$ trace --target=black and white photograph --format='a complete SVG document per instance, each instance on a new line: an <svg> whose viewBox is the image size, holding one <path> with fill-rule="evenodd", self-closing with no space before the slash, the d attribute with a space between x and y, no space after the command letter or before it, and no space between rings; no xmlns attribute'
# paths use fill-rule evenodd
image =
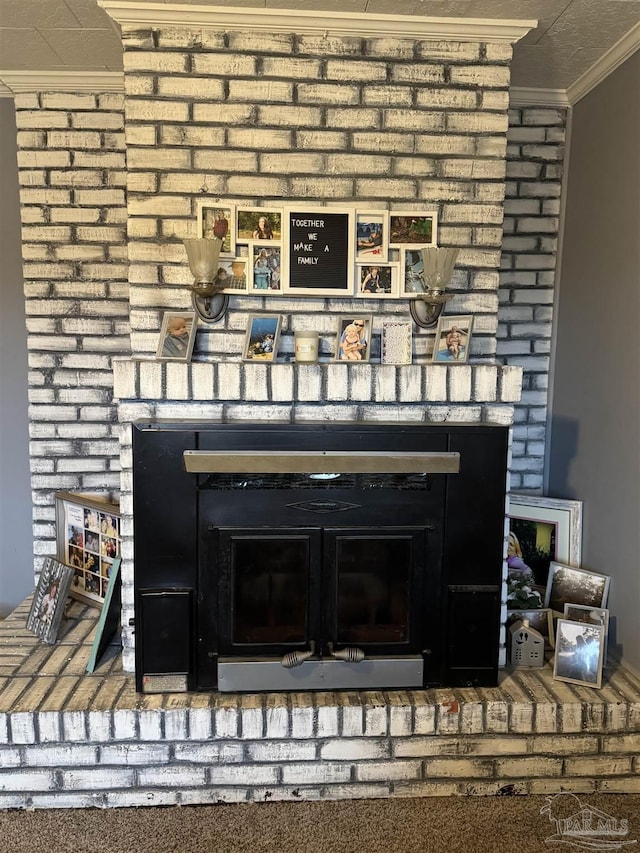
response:
<svg viewBox="0 0 640 853"><path fill-rule="evenodd" d="M56 642L59 628L74 574L73 569L53 558L47 558L44 563L33 598L27 621L27 628L34 633L45 643L52 644Z"/></svg>
<svg viewBox="0 0 640 853"><path fill-rule="evenodd" d="M591 625L558 618L557 625L553 675L556 679L585 686L601 688L604 651L605 630L603 625Z"/></svg>
<svg viewBox="0 0 640 853"><path fill-rule="evenodd" d="M552 561L550 566L544 605L559 614L564 615L564 604L579 604L590 607L606 608L610 582L609 576L571 567Z"/></svg>

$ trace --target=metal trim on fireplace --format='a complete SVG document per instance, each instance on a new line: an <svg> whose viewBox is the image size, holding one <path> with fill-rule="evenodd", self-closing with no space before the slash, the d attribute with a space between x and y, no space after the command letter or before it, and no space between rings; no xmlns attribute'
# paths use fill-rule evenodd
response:
<svg viewBox="0 0 640 853"><path fill-rule="evenodd" d="M428 473L451 474L460 472L460 454L456 452L443 452L417 453L381 451L353 451L346 453L334 451L241 451L185 450L183 456L186 471L192 473L233 473L237 474L270 473L284 474L291 473L373 473L377 474Z"/></svg>

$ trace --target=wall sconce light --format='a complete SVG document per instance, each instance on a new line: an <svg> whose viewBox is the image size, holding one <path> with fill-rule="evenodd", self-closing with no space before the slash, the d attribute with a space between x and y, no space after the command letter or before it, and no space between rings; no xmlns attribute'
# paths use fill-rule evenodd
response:
<svg viewBox="0 0 640 853"><path fill-rule="evenodd" d="M207 323L214 323L222 319L228 307L229 296L220 292L223 286L215 283L222 240L206 238L188 238L183 241L187 254L190 269L194 279L191 289L193 306L200 318Z"/></svg>
<svg viewBox="0 0 640 853"><path fill-rule="evenodd" d="M411 315L415 323L422 328L432 328L436 326L446 301L449 297L444 290L452 277L459 250L452 248L426 247L421 250L423 266L423 277L426 290L411 301L410 308Z"/></svg>

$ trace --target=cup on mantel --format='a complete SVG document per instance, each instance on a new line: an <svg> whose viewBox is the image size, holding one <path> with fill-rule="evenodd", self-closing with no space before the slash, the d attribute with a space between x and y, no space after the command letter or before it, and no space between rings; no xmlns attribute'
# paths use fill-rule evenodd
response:
<svg viewBox="0 0 640 853"><path fill-rule="evenodd" d="M319 333L316 331L300 330L295 332L295 346L294 350L296 362L305 363L313 363L318 361Z"/></svg>

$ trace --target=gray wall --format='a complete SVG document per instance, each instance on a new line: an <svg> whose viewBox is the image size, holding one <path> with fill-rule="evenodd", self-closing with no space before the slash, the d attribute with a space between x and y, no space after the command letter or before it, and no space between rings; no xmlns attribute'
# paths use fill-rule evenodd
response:
<svg viewBox="0 0 640 853"><path fill-rule="evenodd" d="M580 499L584 502L583 567L612 575L610 606L616 617L616 638L626 663L640 671L640 346L640 84L640 51L575 106L572 127L564 244L560 284L549 469L549 493L559 497Z"/></svg>
<svg viewBox="0 0 640 853"><path fill-rule="evenodd" d="M33 589L33 567L31 521L32 512L28 458L27 378L27 357L21 251L18 185L16 159L16 129L13 100L0 98L0 400L0 617L12 609Z"/></svg>

